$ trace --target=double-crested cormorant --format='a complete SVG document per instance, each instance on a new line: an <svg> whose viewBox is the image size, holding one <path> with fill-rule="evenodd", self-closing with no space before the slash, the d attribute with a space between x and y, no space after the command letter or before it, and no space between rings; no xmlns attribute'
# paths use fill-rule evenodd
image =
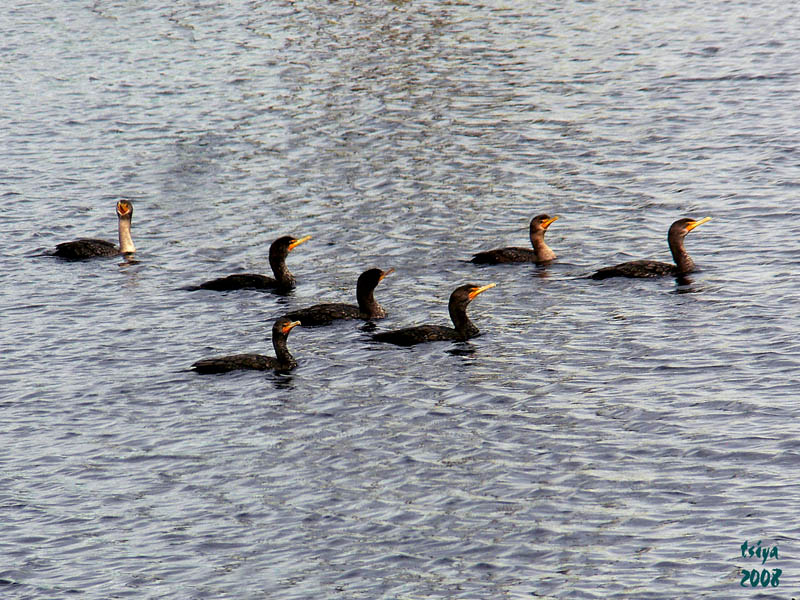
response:
<svg viewBox="0 0 800 600"><path fill-rule="evenodd" d="M404 346L409 346L421 343L435 341L465 341L479 335L479 330L470 320L466 313L467 305L479 294L495 286L495 282L484 286L478 286L474 284L466 284L456 288L450 297L448 306L451 319L456 328L433 325L424 325L373 334L373 340Z"/></svg>
<svg viewBox="0 0 800 600"><path fill-rule="evenodd" d="M592 279L600 280L612 277L645 278L668 276L681 276L692 272L696 266L686 251L684 245L684 237L695 228L711 219L711 216L698 220L684 218L674 222L669 229L668 236L669 245L675 264L666 263L649 260L637 260L603 268L591 275Z"/></svg>
<svg viewBox="0 0 800 600"><path fill-rule="evenodd" d="M386 271L375 268L362 272L357 281L356 295L358 306L341 303L334 303L320 304L288 313L284 316L293 320L298 320L302 322L304 327L326 325L337 319L357 319L370 320L381 319L386 316L386 312L374 298L374 291L376 287L385 276L393 272L393 267Z"/></svg>
<svg viewBox="0 0 800 600"><path fill-rule="evenodd" d="M298 246L311 238L310 235L299 239L289 236L284 236L277 239L271 244L269 251L269 262L275 277L273 278L264 275L247 273L241 274L235 274L205 282L199 285L188 288L190 290L204 289L218 291L225 291L243 289L266 289L281 293L287 292L296 286L294 277L288 269L285 262L288 253Z"/></svg>
<svg viewBox="0 0 800 600"><path fill-rule="evenodd" d="M119 200L116 206L116 210L118 218L118 227L119 247L108 241L97 239L82 238L74 241L58 244L53 255L68 260L82 260L97 257L105 257L132 253L136 251L131 235L131 226L133 210L132 204L127 200Z"/></svg>
<svg viewBox="0 0 800 600"><path fill-rule="evenodd" d="M223 373L235 370L272 370L280 372L289 371L298 365L287 348L287 338L289 333L295 326L300 325L300 321L293 321L283 316L276 320L272 328L272 341L276 354L276 358L257 354L243 354L215 357L198 361L192 365L192 369L202 374Z"/></svg>
<svg viewBox="0 0 800 600"><path fill-rule="evenodd" d="M544 241L545 232L550 225L559 218L558 216L550 217L546 214L542 214L533 218L530 223L530 240L533 249L518 247L499 248L475 254L470 261L476 264L491 264L524 262L543 263L556 259L556 255L550 247Z"/></svg>

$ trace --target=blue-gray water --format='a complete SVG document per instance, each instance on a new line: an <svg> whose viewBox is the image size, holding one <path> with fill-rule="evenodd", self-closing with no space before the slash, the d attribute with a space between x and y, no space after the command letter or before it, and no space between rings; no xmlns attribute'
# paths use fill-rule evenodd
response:
<svg viewBox="0 0 800 600"><path fill-rule="evenodd" d="M800 474L799 209L800 46L792 2L383 2L147 3L95 1L14 3L0 10L2 66L0 70L0 407L0 598L318 598L419 600L437 598L790 598L800 593ZM289 377L247 372L201 378L187 369L198 358L234 352L271 352L269 326L282 312L322 301L352 300L355 277L367 267L396 268L375 294L390 313L378 330L426 322L447 324L447 296L461 282L498 283L471 303L470 314L484 335L466 344L432 344L409 349L374 344L358 322L293 332L288 343L300 365ZM591 269L633 258L669 259L665 229L680 216L713 217L687 237L687 247L702 270L684 287L672 281L587 281ZM267 272L267 245L282 234L313 235L287 261L299 282L294 294L186 292L180 287L238 271ZM58 243L84 236L116 240L115 200L133 199L137 264L111 259L71 264L42 255ZM475 250L527 243L527 221L541 211L562 216L547 234L560 259L546 270L527 265L477 267L465 262ZM778 586L741 588L742 569L781 569ZM743 541L779 547L778 559L742 558Z"/></svg>

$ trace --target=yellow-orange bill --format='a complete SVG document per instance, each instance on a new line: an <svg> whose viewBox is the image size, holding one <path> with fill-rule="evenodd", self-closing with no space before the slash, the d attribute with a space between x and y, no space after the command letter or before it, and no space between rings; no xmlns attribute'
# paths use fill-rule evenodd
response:
<svg viewBox="0 0 800 600"><path fill-rule="evenodd" d="M478 295L483 292L487 290L496 286L496 283L491 283L484 286L472 289L469 294L469 299L471 300Z"/></svg>
<svg viewBox="0 0 800 600"><path fill-rule="evenodd" d="M296 326L301 325L301 321L294 321L285 325L282 329L283 333L287 333Z"/></svg>
<svg viewBox="0 0 800 600"><path fill-rule="evenodd" d="M697 227L711 220L711 217L705 217L697 221L694 221L687 226L687 232L692 230Z"/></svg>
<svg viewBox="0 0 800 600"><path fill-rule="evenodd" d="M293 250L295 247L311 239L311 235L308 235L304 237L296 240L290 243L289 247L289 251Z"/></svg>
<svg viewBox="0 0 800 600"><path fill-rule="evenodd" d="M543 222L542 225L543 228L546 229L554 222L559 219L559 216L555 216Z"/></svg>

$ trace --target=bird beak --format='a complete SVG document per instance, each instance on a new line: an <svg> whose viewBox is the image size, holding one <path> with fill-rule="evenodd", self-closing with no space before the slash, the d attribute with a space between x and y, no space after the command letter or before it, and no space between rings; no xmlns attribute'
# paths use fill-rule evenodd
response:
<svg viewBox="0 0 800 600"><path fill-rule="evenodd" d="M293 250L295 247L311 239L311 235L309 235L302 238L294 240L295 241L291 242L288 248L289 251Z"/></svg>
<svg viewBox="0 0 800 600"><path fill-rule="evenodd" d="M543 222L542 225L543 228L546 229L554 222L559 219L559 216L555 216Z"/></svg>
<svg viewBox="0 0 800 600"><path fill-rule="evenodd" d="M382 281L383 278L390 274L394 272L394 268L390 268L382 273L379 279L379 281Z"/></svg>
<svg viewBox="0 0 800 600"><path fill-rule="evenodd" d="M474 288L470 291L468 296L471 301L474 297L487 290L496 286L496 283L491 283L481 287Z"/></svg>
<svg viewBox="0 0 800 600"><path fill-rule="evenodd" d="M131 205L127 202L123 201L119 201L117 205L117 212L119 216L125 216L131 212Z"/></svg>
<svg viewBox="0 0 800 600"><path fill-rule="evenodd" d="M282 330L284 334L289 332L290 330L299 325L301 325L301 321L293 321L295 322L291 322L284 326Z"/></svg>
<svg viewBox="0 0 800 600"><path fill-rule="evenodd" d="M694 221L688 224L687 229L687 233L691 231L695 228L705 223L710 220L711 220L711 217L705 217L697 221Z"/></svg>

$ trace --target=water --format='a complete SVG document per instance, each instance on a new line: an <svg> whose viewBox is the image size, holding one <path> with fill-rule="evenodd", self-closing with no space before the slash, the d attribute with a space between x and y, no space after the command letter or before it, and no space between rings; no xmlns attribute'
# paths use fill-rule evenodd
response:
<svg viewBox="0 0 800 600"><path fill-rule="evenodd" d="M28 3L2 9L0 270L2 450L0 454L0 594L4 598L689 598L788 598L797 594L798 390L798 130L798 45L792 3L554 3L525 7L499 2L256 3L196 4L180 0L161 7L99 0L89 3ZM498 283L472 303L469 314L484 335L465 344L432 344L408 349L374 344L362 323L293 331L288 343L300 365L289 377L254 372L202 378L187 370L196 359L221 353L270 352L269 326L282 312L322 301L354 301L354 281L370 266L397 269L376 290L389 315L379 330L426 322L447 324L446 298L461 282ZM631 258L669 259L665 236L670 222L684 215L713 219L687 236L687 248L702 269L686 286L670 281L586 281L592 269ZM314 236L288 258L299 284L293 294L185 292L180 287L236 271L267 272L267 245L282 234ZM114 203L119 196L133 199L137 263L113 259L66 265L42 254L60 242L83 236L115 239ZM525 245L528 220L540 212L560 215L547 237L560 259L546 270L530 265L478 267L465 262L473 252L502 245ZM744 540L780 548L777 560L741 557ZM742 569L768 569L769 587L741 588Z"/></svg>

